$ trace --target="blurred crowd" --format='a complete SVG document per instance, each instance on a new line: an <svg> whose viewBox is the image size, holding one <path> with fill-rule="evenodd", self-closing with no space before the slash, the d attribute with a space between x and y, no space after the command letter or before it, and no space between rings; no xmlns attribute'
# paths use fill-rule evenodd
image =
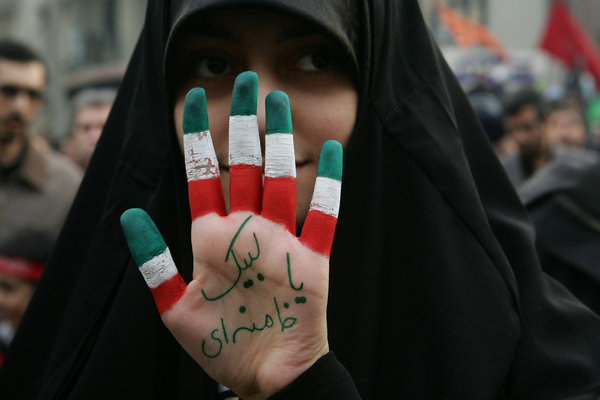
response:
<svg viewBox="0 0 600 400"><path fill-rule="evenodd" d="M600 286L600 271L597 261L600 256L600 94L588 93L581 88L579 78L576 71L569 75L564 84L541 90L534 85L535 76L516 87L497 83L492 84L481 75L480 81L464 89L506 173L534 223L537 249L544 271L565 285L581 300L596 312L600 312L600 298L597 293Z"/></svg>
<svg viewBox="0 0 600 400"><path fill-rule="evenodd" d="M8 39L0 40L0 364L29 302L72 203L109 113L116 94L116 89L97 87L83 88L72 97L71 131L65 134L65 138L60 145L53 145L32 130L32 124L44 102L44 92L48 79L47 68L40 56L25 44Z"/></svg>

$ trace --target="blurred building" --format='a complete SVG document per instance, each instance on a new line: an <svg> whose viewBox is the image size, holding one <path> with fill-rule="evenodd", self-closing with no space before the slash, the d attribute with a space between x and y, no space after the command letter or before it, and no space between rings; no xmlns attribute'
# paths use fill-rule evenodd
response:
<svg viewBox="0 0 600 400"><path fill-rule="evenodd" d="M57 141L66 134L69 128L70 113L69 98L80 89L87 86L118 86L136 42L144 20L145 10L147 0L0 0L0 35L13 37L29 44L41 54L48 65L50 77L46 98L45 111L37 128L52 141Z"/></svg>

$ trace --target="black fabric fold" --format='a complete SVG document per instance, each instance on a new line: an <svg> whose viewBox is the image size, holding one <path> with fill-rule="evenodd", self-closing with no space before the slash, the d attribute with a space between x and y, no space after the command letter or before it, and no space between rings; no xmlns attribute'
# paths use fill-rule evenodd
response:
<svg viewBox="0 0 600 400"><path fill-rule="evenodd" d="M303 374L299 377L290 385L276 394L268 398L268 400L299 400L312 399L316 400L320 399L335 400L360 400L360 396L354 386L351 376L341 363L336 359L333 352L330 352L321 358ZM315 392L315 388L319 388L318 393Z"/></svg>

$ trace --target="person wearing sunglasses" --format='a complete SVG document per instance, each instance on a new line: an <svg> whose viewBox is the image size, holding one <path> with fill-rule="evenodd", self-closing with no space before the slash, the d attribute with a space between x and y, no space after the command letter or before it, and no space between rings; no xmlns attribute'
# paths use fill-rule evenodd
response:
<svg viewBox="0 0 600 400"><path fill-rule="evenodd" d="M81 179L81 173L74 164L70 162L49 147L46 142L31 132L31 124L41 107L44 88L46 84L46 69L40 57L28 47L14 40L4 39L0 41L0 241L21 229L28 228L43 231L55 237L61 228Z"/></svg>

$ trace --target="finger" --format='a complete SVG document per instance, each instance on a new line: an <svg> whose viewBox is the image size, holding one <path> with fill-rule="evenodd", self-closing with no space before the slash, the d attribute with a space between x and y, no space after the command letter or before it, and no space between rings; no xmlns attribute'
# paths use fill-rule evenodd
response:
<svg viewBox="0 0 600 400"><path fill-rule="evenodd" d="M321 153L318 170L318 174L309 211L306 218L301 234L300 241L313 250L328 257L329 255L335 231L340 203L341 191L342 165L342 146L338 142L331 140L324 143Z"/></svg>
<svg viewBox="0 0 600 400"><path fill-rule="evenodd" d="M172 259L170 252L157 228L147 213L140 209L129 209L121 215L121 225L132 256L152 293L159 312L161 315L172 307L181 297L186 289L186 285L179 273Z"/></svg>
<svg viewBox="0 0 600 400"><path fill-rule="evenodd" d="M265 178L262 211L261 215L285 226L290 232L295 234L296 204L296 172L292 128L289 100L286 94L280 91L274 91L269 94L266 99L265 163Z"/></svg>
<svg viewBox="0 0 600 400"><path fill-rule="evenodd" d="M229 170L230 174L229 187L231 212L247 210L260 214L262 191L262 157L256 112L257 108L258 76L254 72L248 71L240 74L236 79L233 91L229 127Z"/></svg>
<svg viewBox="0 0 600 400"><path fill-rule="evenodd" d="M214 212L220 215L225 215L225 205L221 185L218 163L213 146L208 124L205 91L200 88L194 88L186 95L183 118L183 126L184 134L183 139L189 195L190 208L193 220L203 215Z"/></svg>

